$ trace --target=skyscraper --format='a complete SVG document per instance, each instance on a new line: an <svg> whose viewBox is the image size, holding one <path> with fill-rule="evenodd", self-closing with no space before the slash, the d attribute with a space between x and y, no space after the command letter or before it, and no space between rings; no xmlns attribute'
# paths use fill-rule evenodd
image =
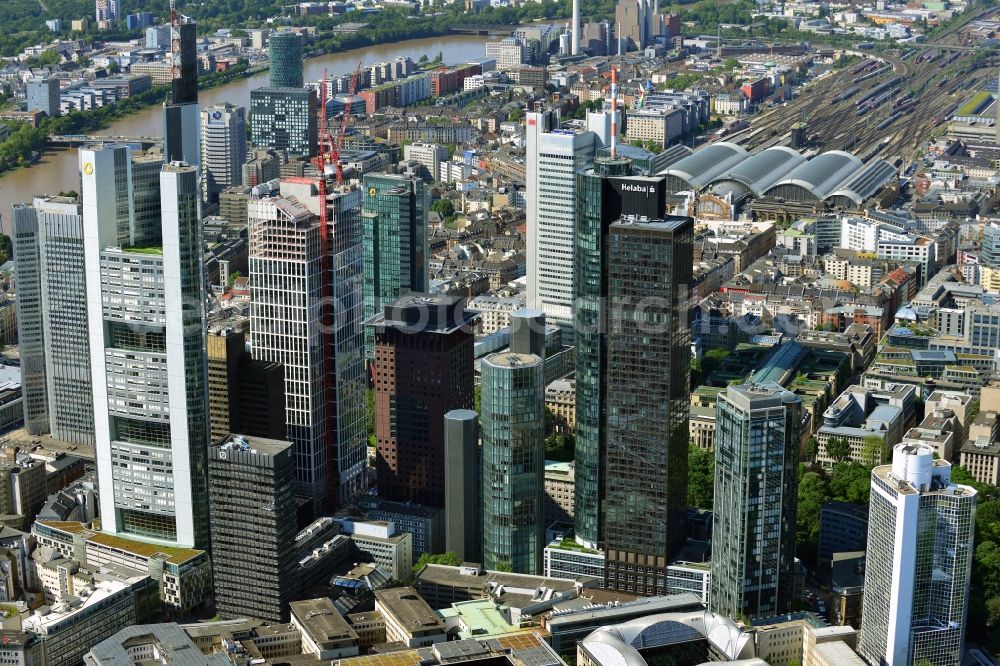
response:
<svg viewBox="0 0 1000 666"><path fill-rule="evenodd" d="M869 661L887 666L902 666L924 661L937 664L961 664L964 650L973 549L977 495L973 488L952 483L950 462L934 459L934 450L931 446L898 444L893 449L892 464L877 467L872 471L869 510L869 527L859 652Z"/></svg>
<svg viewBox="0 0 1000 666"><path fill-rule="evenodd" d="M79 444L93 444L94 434L84 275L83 228L79 202L66 197L35 197L32 206L18 205L13 212L19 299L19 338L27 431L32 434L50 433L58 439Z"/></svg>
<svg viewBox="0 0 1000 666"><path fill-rule="evenodd" d="M106 28L112 22L120 19L120 9L119 0L95 0L95 20L102 29Z"/></svg>
<svg viewBox="0 0 1000 666"><path fill-rule="evenodd" d="M545 312L549 321L571 331L573 322L573 250L576 202L576 172L590 165L599 144L593 131L559 130L559 115L554 111L527 114L526 137L526 198L528 305Z"/></svg>
<svg viewBox="0 0 1000 666"><path fill-rule="evenodd" d="M606 588L657 596L666 592L665 570L670 557L684 544L687 503L687 477L690 341L686 318L692 268L693 220L685 217L658 218L624 217L609 226L604 242L607 259L607 295L608 319L606 377L603 387L606 419L605 524Z"/></svg>
<svg viewBox="0 0 1000 666"><path fill-rule="evenodd" d="M144 238L144 245L135 245L129 231L131 158L127 146L90 146L80 150L83 196L84 244L95 436L103 529L112 533L193 547L208 546L207 481L208 410L205 347L204 279L197 168L177 163L164 165L160 177L162 219L159 238Z"/></svg>
<svg viewBox="0 0 1000 666"><path fill-rule="evenodd" d="M577 175L577 225L574 246L574 278L577 355L576 403L577 437L575 464L575 535L579 543L596 550L603 539L602 504L604 500L606 432L604 386L606 382L608 356L604 304L608 296L608 256L604 249L608 226L625 214L642 214L656 219L665 211L665 187L662 179L631 176L632 166L628 159L597 158L593 168Z"/></svg>
<svg viewBox="0 0 1000 666"><path fill-rule="evenodd" d="M242 183L242 171L247 155L247 142L245 108L226 103L205 107L201 112L201 155L203 200L212 203L217 202L221 192L228 187Z"/></svg>
<svg viewBox="0 0 1000 666"><path fill-rule="evenodd" d="M483 564L488 569L510 570L517 573L540 574L544 544L543 502L544 492L544 360L535 355L504 352L486 356L481 363L482 401L482 448Z"/></svg>
<svg viewBox="0 0 1000 666"><path fill-rule="evenodd" d="M288 621L289 602L296 599L298 560L291 556L297 532L296 504L293 492L295 469L293 446L289 442L234 435L209 450L209 463L213 580L216 608L223 618L252 617L273 622Z"/></svg>
<svg viewBox="0 0 1000 666"><path fill-rule="evenodd" d="M296 155L314 156L316 152L318 132L317 119L317 95L315 90L299 88L280 88L266 87L251 91L250 109L251 141L255 148L272 148Z"/></svg>
<svg viewBox="0 0 1000 666"><path fill-rule="evenodd" d="M366 322L373 334L375 347L374 381L376 394L376 470L380 496L390 500L417 503L440 508L445 507L445 488L444 416L452 410L469 410L473 407L474 343L473 326L477 313L464 308L464 300L451 296L410 293L384 306L384 311Z"/></svg>
<svg viewBox="0 0 1000 666"><path fill-rule="evenodd" d="M426 292L428 284L428 245L426 219L430 196L423 182L418 178L389 174L370 174L364 176L363 187L365 194L362 211L364 260L364 318L371 319L387 305L411 291ZM373 338L370 330L366 330L366 350L370 356L373 352Z"/></svg>
<svg viewBox="0 0 1000 666"><path fill-rule="evenodd" d="M248 205L249 259L251 294L251 326L255 356L266 361L281 363L285 369L286 437L293 443L296 463L296 491L312 499L317 509L327 506L329 451L328 410L324 377L327 369L326 349L322 325L324 281L321 229L317 217L301 202L294 198L278 196L250 200Z"/></svg>
<svg viewBox="0 0 1000 666"><path fill-rule="evenodd" d="M444 419L445 485L445 551L455 552L463 561L477 562L481 560L481 549L482 543L481 528L482 520L479 443L479 422L477 412L467 409L459 409L446 412Z"/></svg>
<svg viewBox="0 0 1000 666"><path fill-rule="evenodd" d="M793 597L798 454L800 443L801 401L799 397L775 384L730 385L719 395L716 409L715 464L715 505L712 542L711 611L730 617L743 616L751 617L771 616L790 611Z"/></svg>
<svg viewBox="0 0 1000 666"><path fill-rule="evenodd" d="M354 186L328 186L326 198L324 285L323 331L326 337L325 350L328 429L332 432L329 461L331 466L329 492L330 502L348 503L367 490L367 436L365 422L365 394L367 383L364 353L363 316L361 191ZM318 181L306 178L286 178L281 183L281 193L294 198L305 205L315 216L323 212L318 193Z"/></svg>
<svg viewBox="0 0 1000 666"><path fill-rule="evenodd" d="M45 370L45 354L41 268L39 253L39 225L36 209L24 204L17 204L12 207L12 227L18 296L16 312L20 340L19 351L21 367L22 395L25 429L29 434L36 435L48 432L49 418Z"/></svg>
<svg viewBox="0 0 1000 666"><path fill-rule="evenodd" d="M288 31L271 33L269 40L269 53L270 87L275 88L303 88L303 61L302 38L299 34Z"/></svg>
<svg viewBox="0 0 1000 666"><path fill-rule="evenodd" d="M59 79L53 78L33 78L26 81L26 111L42 110L50 117L56 117L60 115L60 86Z"/></svg>
<svg viewBox="0 0 1000 666"><path fill-rule="evenodd" d="M166 162L181 161L197 167L201 158L199 147L200 133L198 128L199 116L197 89L198 68L196 24L179 16L176 11L172 10L170 36L171 41L170 54L172 72L171 97L164 107L164 153Z"/></svg>

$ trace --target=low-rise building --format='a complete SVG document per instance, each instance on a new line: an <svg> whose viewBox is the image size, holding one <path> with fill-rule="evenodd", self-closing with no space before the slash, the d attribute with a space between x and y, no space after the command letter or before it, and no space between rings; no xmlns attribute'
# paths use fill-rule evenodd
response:
<svg viewBox="0 0 1000 666"><path fill-rule="evenodd" d="M545 392L545 406L557 417L563 421L557 426L561 426L574 433L576 422L576 394L575 379L560 379L547 384Z"/></svg>
<svg viewBox="0 0 1000 666"><path fill-rule="evenodd" d="M84 656L83 663L87 666L118 666L142 662L151 657L156 659L161 663L179 666L231 666L231 660L222 652L207 654L203 653L188 634L176 623L163 623L131 626L123 629L94 645Z"/></svg>
<svg viewBox="0 0 1000 666"><path fill-rule="evenodd" d="M307 654L313 654L317 659L326 660L355 656L359 654L360 639L357 633L337 609L329 598L290 602L291 623L301 632L303 651Z"/></svg>
<svg viewBox="0 0 1000 666"><path fill-rule="evenodd" d="M575 470L573 462L546 461L545 466L544 481L545 505L543 511L545 526L557 521L570 522L574 516L575 486Z"/></svg>
<svg viewBox="0 0 1000 666"><path fill-rule="evenodd" d="M990 484L995 486L1000 485L1000 441L991 439L983 435L974 440L970 438L960 449L960 465L967 470L976 481L980 483Z"/></svg>
<svg viewBox="0 0 1000 666"><path fill-rule="evenodd" d="M358 551L368 555L374 563L384 566L395 580L407 580L412 573L413 559L412 535L405 532L398 532L393 522L377 520L365 521L360 520L340 519L339 521L345 534L349 534Z"/></svg>
<svg viewBox="0 0 1000 666"><path fill-rule="evenodd" d="M411 648L428 646L433 644L447 641L447 630L443 621L412 587L403 587L375 591L375 607L385 620L387 641L401 643Z"/></svg>

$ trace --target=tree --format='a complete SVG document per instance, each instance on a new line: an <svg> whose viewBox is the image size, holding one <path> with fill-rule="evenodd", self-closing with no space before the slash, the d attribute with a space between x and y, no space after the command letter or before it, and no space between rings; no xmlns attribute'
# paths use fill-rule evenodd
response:
<svg viewBox="0 0 1000 666"><path fill-rule="evenodd" d="M436 554L422 553L417 562L413 566L413 575L416 576L425 565L432 564L436 564L448 566L460 566L463 562L454 551L449 551L444 553Z"/></svg>
<svg viewBox="0 0 1000 666"><path fill-rule="evenodd" d="M118 74L122 71L118 62L114 60L112 60L109 65L108 69L110 74Z"/></svg>
<svg viewBox="0 0 1000 666"><path fill-rule="evenodd" d="M230 289L238 278L242 277L240 271L232 271L229 276L227 285Z"/></svg>
<svg viewBox="0 0 1000 666"><path fill-rule="evenodd" d="M730 57L725 60L723 64L723 68L730 71L737 69L739 67L739 63L737 59L733 57Z"/></svg>
<svg viewBox="0 0 1000 666"><path fill-rule="evenodd" d="M869 501L871 481L871 468L856 462L848 462L836 463L832 470L828 486L828 494L830 499L854 503L865 504Z"/></svg>
<svg viewBox="0 0 1000 666"><path fill-rule="evenodd" d="M481 406L482 390L480 384L475 384L474 389L474 411L481 415Z"/></svg>
<svg viewBox="0 0 1000 666"><path fill-rule="evenodd" d="M861 460L863 464L873 467L882 463L883 459L884 440L877 436L871 435L864 438L861 456Z"/></svg>
<svg viewBox="0 0 1000 666"><path fill-rule="evenodd" d="M512 122L519 122L523 116L522 111L519 107L515 107L509 112L508 120Z"/></svg>
<svg viewBox="0 0 1000 666"><path fill-rule="evenodd" d="M58 52L51 49L47 49L38 55L37 60L38 64L42 66L47 65L57 65L61 62L62 58Z"/></svg>
<svg viewBox="0 0 1000 666"><path fill-rule="evenodd" d="M836 462L842 462L850 459L851 449L850 444L845 438L839 437L831 437L826 444L826 450L827 456L831 458Z"/></svg>
<svg viewBox="0 0 1000 666"><path fill-rule="evenodd" d="M439 213L444 217L449 217L455 215L455 210L453 202L449 199L443 198L432 203L431 210Z"/></svg>
<svg viewBox="0 0 1000 666"><path fill-rule="evenodd" d="M797 495L798 502L797 509L797 527L796 531L797 543L804 548L806 552L813 552L818 542L821 509L827 498L827 484L821 475L813 471L802 473L804 466L800 466L800 478Z"/></svg>
<svg viewBox="0 0 1000 666"><path fill-rule="evenodd" d="M818 453L818 441L815 436L810 436L803 447L802 454L802 461L811 463L814 462Z"/></svg>
<svg viewBox="0 0 1000 666"><path fill-rule="evenodd" d="M376 420L375 389L370 387L366 389L365 397L366 413L366 427L368 446L376 446Z"/></svg>
<svg viewBox="0 0 1000 666"><path fill-rule="evenodd" d="M697 447L694 443L690 443L688 458L688 506L709 510L713 510L714 484L714 453Z"/></svg>

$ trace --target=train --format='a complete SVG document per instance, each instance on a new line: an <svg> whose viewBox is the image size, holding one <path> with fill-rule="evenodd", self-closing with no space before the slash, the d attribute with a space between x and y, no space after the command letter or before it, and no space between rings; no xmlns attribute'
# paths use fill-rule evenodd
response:
<svg viewBox="0 0 1000 666"><path fill-rule="evenodd" d="M849 88L836 95L832 99L832 103L836 104L837 103L844 101L848 99L859 92L860 88L859 86L853 86Z"/></svg>

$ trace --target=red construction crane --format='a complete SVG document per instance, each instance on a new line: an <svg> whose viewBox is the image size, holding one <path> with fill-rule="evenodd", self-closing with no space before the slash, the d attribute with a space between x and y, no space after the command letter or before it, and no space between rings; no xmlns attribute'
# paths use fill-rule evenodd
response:
<svg viewBox="0 0 1000 666"><path fill-rule="evenodd" d="M336 173L336 181L338 185L342 184L343 176L343 171L340 159L343 143L350 120L353 103L357 90L361 72L362 62L359 61L355 71L351 78L341 124L340 130L332 147L331 151L332 159L335 165Z"/></svg>

